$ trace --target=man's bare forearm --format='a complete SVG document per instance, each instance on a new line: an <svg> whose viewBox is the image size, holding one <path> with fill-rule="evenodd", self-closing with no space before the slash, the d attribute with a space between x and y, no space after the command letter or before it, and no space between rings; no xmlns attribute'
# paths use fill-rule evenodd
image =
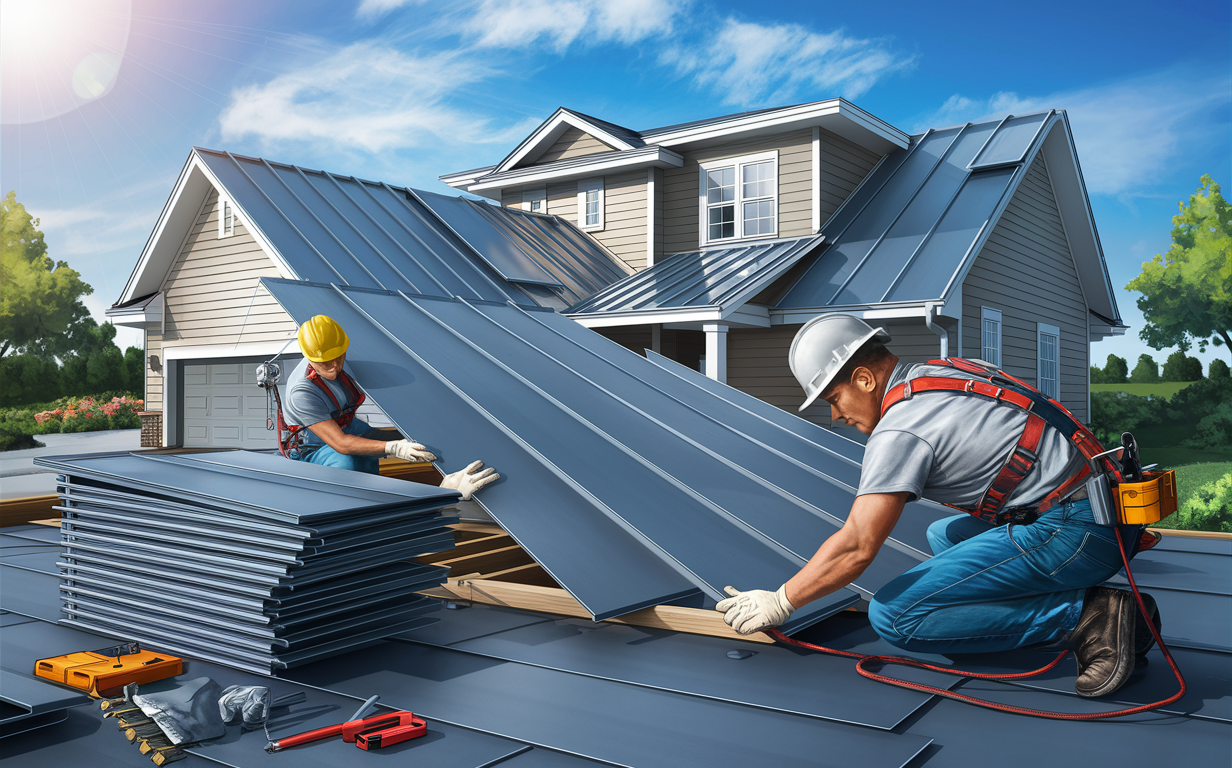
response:
<svg viewBox="0 0 1232 768"><path fill-rule="evenodd" d="M819 598L845 587L861 575L875 557L897 520L910 494L904 493L870 494L857 497L847 521L841 529L825 541L805 566L786 583L787 600L797 609Z"/></svg>

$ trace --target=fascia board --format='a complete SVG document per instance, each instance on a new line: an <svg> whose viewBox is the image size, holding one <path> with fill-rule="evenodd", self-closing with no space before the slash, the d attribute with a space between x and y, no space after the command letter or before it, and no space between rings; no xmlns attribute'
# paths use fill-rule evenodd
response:
<svg viewBox="0 0 1232 768"><path fill-rule="evenodd" d="M165 204L134 268L116 304L123 304L140 295L135 289L140 282L151 262L154 254L162 240L173 213L179 210L193 169L198 166L195 150L190 153L178 177L172 192ZM166 267L170 268L170 262Z"/></svg>
<svg viewBox="0 0 1232 768"><path fill-rule="evenodd" d="M282 354L300 355L300 351L294 345L296 338L293 331L286 342L259 342L240 344L184 345L171 345L162 347L163 358L167 361L178 360L190 360L243 357L271 357Z"/></svg>
<svg viewBox="0 0 1232 768"><path fill-rule="evenodd" d="M438 179L449 186L456 188L464 188L478 179L495 171L496 166L490 166L481 168L447 174L438 176Z"/></svg>
<svg viewBox="0 0 1232 768"><path fill-rule="evenodd" d="M527 157L549 139L554 140L553 134L563 125L569 125L585 132L613 147L622 150L634 149L633 146L595 125L569 112L563 108L559 108L555 114L546 121L508 156L495 167L495 173L499 173L512 169L519 162Z"/></svg>
<svg viewBox="0 0 1232 768"><path fill-rule="evenodd" d="M764 130L793 124L808 125L821 125L824 118L839 117L898 148L907 148L910 136L842 99L832 99L826 101L786 108L782 110L693 127L658 135L648 134L646 142L664 146L672 146L728 136L756 130Z"/></svg>
<svg viewBox="0 0 1232 768"><path fill-rule="evenodd" d="M721 317L722 321L732 326L751 327L761 327L766 328L770 327L769 307L762 305L752 305L740 304L722 312Z"/></svg>
<svg viewBox="0 0 1232 768"><path fill-rule="evenodd" d="M721 309L715 306L706 306L687 309L678 308L655 311L640 310L623 312L609 312L598 314L588 314L564 315L589 328L692 322L717 322L723 319Z"/></svg>
<svg viewBox="0 0 1232 768"><path fill-rule="evenodd" d="M899 304L871 305L839 305L809 308L769 309L771 325L799 324L822 314L837 312L867 320L924 318L927 313L927 305L935 302L912 302Z"/></svg>
<svg viewBox="0 0 1232 768"><path fill-rule="evenodd" d="M1058 121L1063 129L1054 141L1050 129L1042 141L1042 147L1048 167L1054 194L1074 259L1077 272L1089 305L1104 316L1121 319L1094 218L1066 112L1058 110Z"/></svg>
<svg viewBox="0 0 1232 768"><path fill-rule="evenodd" d="M262 249L275 265L282 277L293 280L297 280L301 278L279 252L261 229L259 223L247 212L236 198L226 189L212 172L207 164L198 157L196 159L205 175L219 192L220 196L225 194L242 218L242 223ZM236 159L228 157L228 161L238 163ZM199 152L194 148L195 155Z"/></svg>
<svg viewBox="0 0 1232 768"><path fill-rule="evenodd" d="M682 167L684 163L683 155L662 147L652 146L627 150L617 153L606 153L592 162L581 164L570 164L564 167L545 166L490 175L467 187L466 191L476 194L515 185L589 177L616 170L626 171L649 167Z"/></svg>

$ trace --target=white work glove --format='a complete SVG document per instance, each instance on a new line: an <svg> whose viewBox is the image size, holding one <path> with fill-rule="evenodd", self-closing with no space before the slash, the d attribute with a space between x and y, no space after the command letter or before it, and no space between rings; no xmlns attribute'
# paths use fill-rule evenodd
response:
<svg viewBox="0 0 1232 768"><path fill-rule="evenodd" d="M243 724L247 726L258 727L267 721L271 704L271 693L269 688L262 686L246 686L232 685L223 690L218 703L220 714L224 723L230 723L238 717L242 717Z"/></svg>
<svg viewBox="0 0 1232 768"><path fill-rule="evenodd" d="M462 470L446 475L439 487L456 490L462 493L462 501L467 501L471 499L472 495L483 487L499 479L500 475L492 468L483 469L484 465L483 461L475 461Z"/></svg>
<svg viewBox="0 0 1232 768"><path fill-rule="evenodd" d="M437 457L421 444L404 439L387 442L385 446L385 455L413 462L430 462L435 461Z"/></svg>
<svg viewBox="0 0 1232 768"><path fill-rule="evenodd" d="M749 634L778 626L786 622L795 608L787 598L784 584L777 591L753 590L742 592L730 586L724 588L729 597L717 603L716 610L724 613L724 620L740 634Z"/></svg>

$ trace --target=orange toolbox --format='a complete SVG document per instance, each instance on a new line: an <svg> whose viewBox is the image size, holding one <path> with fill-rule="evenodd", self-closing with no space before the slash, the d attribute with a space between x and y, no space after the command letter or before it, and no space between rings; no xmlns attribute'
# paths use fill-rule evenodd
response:
<svg viewBox="0 0 1232 768"><path fill-rule="evenodd" d="M145 684L182 674L183 662L179 657L142 650L138 642L124 644L94 651L77 652L37 661L34 672L36 676L60 684L79 689L96 696L109 696L117 693L130 683Z"/></svg>

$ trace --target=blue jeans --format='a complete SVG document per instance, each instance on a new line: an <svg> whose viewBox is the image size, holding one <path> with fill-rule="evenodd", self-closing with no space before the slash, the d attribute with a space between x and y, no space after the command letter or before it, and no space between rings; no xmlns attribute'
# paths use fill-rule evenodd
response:
<svg viewBox="0 0 1232 768"><path fill-rule="evenodd" d="M291 458L309 463L374 474L379 474L379 456L367 456L342 454L327 445L308 444L301 447L298 451L291 454ZM345 431L349 434L361 435L370 430L369 424L355 418Z"/></svg>
<svg viewBox="0 0 1232 768"><path fill-rule="evenodd" d="M1031 525L1007 525L996 527L965 514L939 520L929 527L927 535L935 556L889 582L874 596L869 609L869 620L879 635L889 643L909 651L927 653L972 653L993 652L1039 644L1063 647L1079 620L1086 588L1102 583L1122 569L1122 560L1113 528L1095 525L1087 499L1055 505ZM1127 549L1134 545L1137 527L1124 527L1121 532Z"/></svg>

